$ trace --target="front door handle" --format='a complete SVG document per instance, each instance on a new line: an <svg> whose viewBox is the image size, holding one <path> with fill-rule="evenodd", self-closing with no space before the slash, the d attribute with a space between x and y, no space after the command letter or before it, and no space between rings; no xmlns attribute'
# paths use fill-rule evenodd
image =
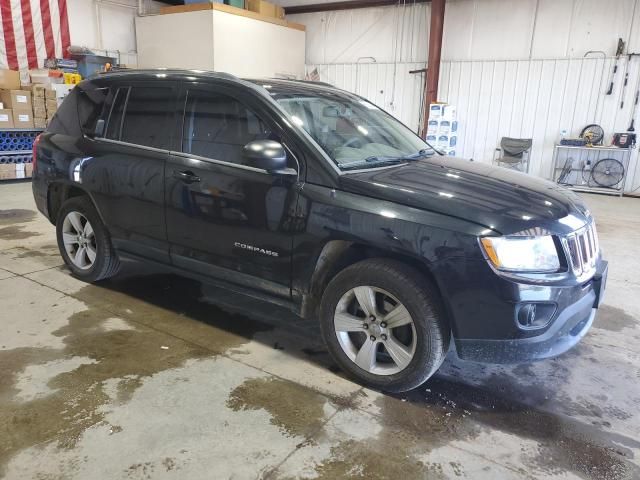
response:
<svg viewBox="0 0 640 480"><path fill-rule="evenodd" d="M201 178L190 171L178 171L174 170L173 173L173 177L182 181L186 183L193 183L200 182Z"/></svg>

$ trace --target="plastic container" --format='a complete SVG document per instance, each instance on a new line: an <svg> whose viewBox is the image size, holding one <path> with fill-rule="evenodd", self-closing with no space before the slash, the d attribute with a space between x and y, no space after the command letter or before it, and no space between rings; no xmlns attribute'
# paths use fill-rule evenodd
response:
<svg viewBox="0 0 640 480"><path fill-rule="evenodd" d="M116 59L111 57L89 54L72 54L72 58L78 61L78 71L82 78L88 78L99 72L104 71L104 66L108 63L114 66Z"/></svg>

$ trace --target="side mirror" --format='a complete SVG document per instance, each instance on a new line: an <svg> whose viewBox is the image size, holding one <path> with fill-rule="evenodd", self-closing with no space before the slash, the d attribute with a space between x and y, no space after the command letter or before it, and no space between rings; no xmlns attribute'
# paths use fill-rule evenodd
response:
<svg viewBox="0 0 640 480"><path fill-rule="evenodd" d="M271 140L257 140L246 144L243 148L243 155L248 160L248 164L257 168L263 169L271 173L288 173L287 165L287 157L286 152L281 143Z"/></svg>

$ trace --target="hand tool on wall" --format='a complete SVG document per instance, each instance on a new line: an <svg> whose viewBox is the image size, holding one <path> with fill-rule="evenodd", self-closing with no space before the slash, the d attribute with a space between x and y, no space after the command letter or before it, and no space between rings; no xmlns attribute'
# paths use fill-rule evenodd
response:
<svg viewBox="0 0 640 480"><path fill-rule="evenodd" d="M605 95L611 95L613 91L614 82L616 73L618 68L618 63L620 56L624 53L625 42L619 37L616 52L616 57L612 73L609 87Z"/></svg>
<svg viewBox="0 0 640 480"><path fill-rule="evenodd" d="M636 87L634 103L632 108L630 125L629 126L627 130L627 131L631 132L635 131L634 125L640 93L640 75L638 75L638 79L636 81Z"/></svg>
<svg viewBox="0 0 640 480"><path fill-rule="evenodd" d="M635 118L637 111L638 104L640 96L640 65L639 70L636 74L636 78L634 99L633 106L631 111L631 115L630 124L627 131L633 132L635 130L634 126L635 122ZM630 60L634 56L639 56L640 54L634 53L628 55ZM624 102L624 97L623 99L622 105Z"/></svg>

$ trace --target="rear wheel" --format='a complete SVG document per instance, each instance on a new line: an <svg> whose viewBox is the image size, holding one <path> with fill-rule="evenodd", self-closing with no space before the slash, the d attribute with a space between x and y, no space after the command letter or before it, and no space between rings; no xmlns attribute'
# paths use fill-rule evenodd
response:
<svg viewBox="0 0 640 480"><path fill-rule="evenodd" d="M119 267L119 261L106 229L92 203L87 197L75 197L68 200L63 204L57 217L56 228L58 245L62 256L65 262L74 275L83 280L93 282L111 277L116 274Z"/></svg>
<svg viewBox="0 0 640 480"><path fill-rule="evenodd" d="M449 346L449 334L438 293L431 283L414 269L400 262L384 259L371 259L354 264L338 274L328 285L322 299L320 318L323 336L330 352L338 364L352 376L365 385L390 392L400 392L414 388L425 382L437 370L444 359Z"/></svg>

